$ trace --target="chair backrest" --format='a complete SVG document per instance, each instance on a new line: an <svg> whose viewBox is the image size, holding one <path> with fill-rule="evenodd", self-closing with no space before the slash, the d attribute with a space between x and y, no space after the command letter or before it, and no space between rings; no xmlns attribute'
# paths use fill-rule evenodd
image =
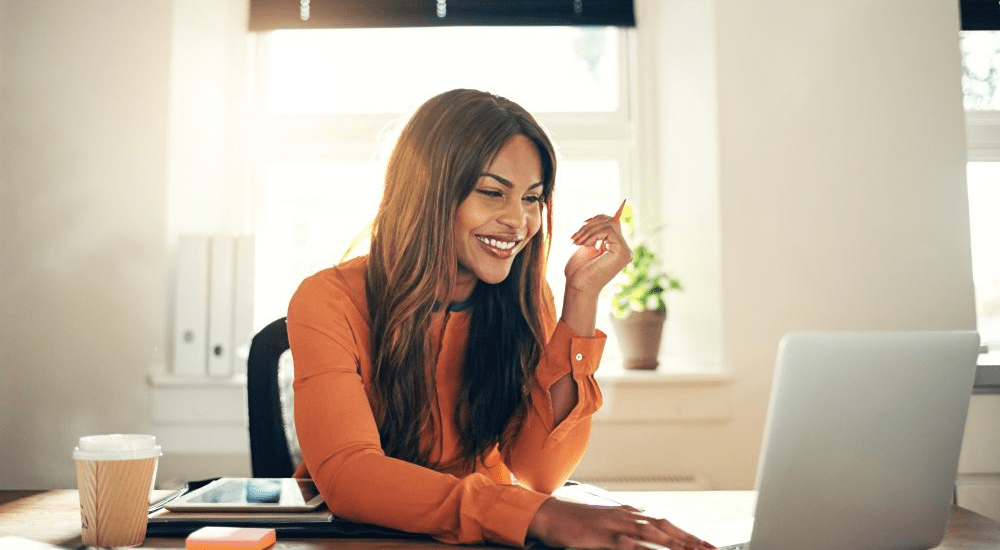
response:
<svg viewBox="0 0 1000 550"><path fill-rule="evenodd" d="M255 335L251 342L248 358L247 373L249 432L252 473L254 477L290 477L301 460L301 456L294 425L294 403L292 389L294 374L288 339L286 321L284 317L272 322Z"/></svg>

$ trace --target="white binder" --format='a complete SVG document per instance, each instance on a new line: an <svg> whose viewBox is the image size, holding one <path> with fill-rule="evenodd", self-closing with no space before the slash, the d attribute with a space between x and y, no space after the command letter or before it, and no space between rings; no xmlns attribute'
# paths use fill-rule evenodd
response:
<svg viewBox="0 0 1000 550"><path fill-rule="evenodd" d="M246 374L246 361L253 332L253 306L255 255L255 243L253 235L241 235L236 238L235 261L235 272L233 314L233 342L235 349L233 360L232 372L239 374Z"/></svg>
<svg viewBox="0 0 1000 550"><path fill-rule="evenodd" d="M175 285L175 313L172 374L180 376L205 376L207 372L207 342L209 275L209 238L203 235L184 235L179 237L177 251L177 265Z"/></svg>
<svg viewBox="0 0 1000 550"><path fill-rule="evenodd" d="M210 377L227 377L232 374L233 356L233 317L235 254L235 240L232 235L219 234L211 236L210 257L210 278L208 324L208 367L207 372Z"/></svg>

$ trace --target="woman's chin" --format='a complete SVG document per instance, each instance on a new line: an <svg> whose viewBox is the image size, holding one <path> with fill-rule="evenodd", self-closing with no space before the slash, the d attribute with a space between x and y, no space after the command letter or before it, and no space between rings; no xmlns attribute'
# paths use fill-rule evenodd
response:
<svg viewBox="0 0 1000 550"><path fill-rule="evenodd" d="M494 285L503 282L509 276L510 268L505 269L480 270L476 273L479 280L485 283Z"/></svg>

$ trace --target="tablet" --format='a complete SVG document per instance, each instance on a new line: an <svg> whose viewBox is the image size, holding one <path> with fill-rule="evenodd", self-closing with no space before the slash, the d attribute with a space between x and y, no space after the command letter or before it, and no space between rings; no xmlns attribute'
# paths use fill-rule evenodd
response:
<svg viewBox="0 0 1000 550"><path fill-rule="evenodd" d="M285 478L233 478L223 477L189 493L180 496L164 505L168 511L261 512L301 512L314 510L322 504L323 500L312 480Z"/></svg>

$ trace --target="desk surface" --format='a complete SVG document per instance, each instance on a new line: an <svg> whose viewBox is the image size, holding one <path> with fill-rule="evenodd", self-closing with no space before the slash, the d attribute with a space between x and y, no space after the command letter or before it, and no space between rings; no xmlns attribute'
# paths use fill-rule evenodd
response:
<svg viewBox="0 0 1000 550"><path fill-rule="evenodd" d="M74 490L51 491L0 491L0 537L12 535L72 548L80 546L80 522L78 493ZM710 512L716 518L721 513L725 518L736 519L752 514L755 496L753 491L677 491L679 492L611 493L617 499L649 509L654 501L658 512L675 510L681 521L695 521L698 515ZM1000 548L1000 523L959 507L953 507L944 541L936 550L995 550ZM291 550L323 549L354 550L388 549L393 550L454 550L458 548L475 548L467 546L461 547L417 540L357 539L288 539L279 541L274 549ZM183 538L152 538L147 538L142 548L184 548Z"/></svg>

